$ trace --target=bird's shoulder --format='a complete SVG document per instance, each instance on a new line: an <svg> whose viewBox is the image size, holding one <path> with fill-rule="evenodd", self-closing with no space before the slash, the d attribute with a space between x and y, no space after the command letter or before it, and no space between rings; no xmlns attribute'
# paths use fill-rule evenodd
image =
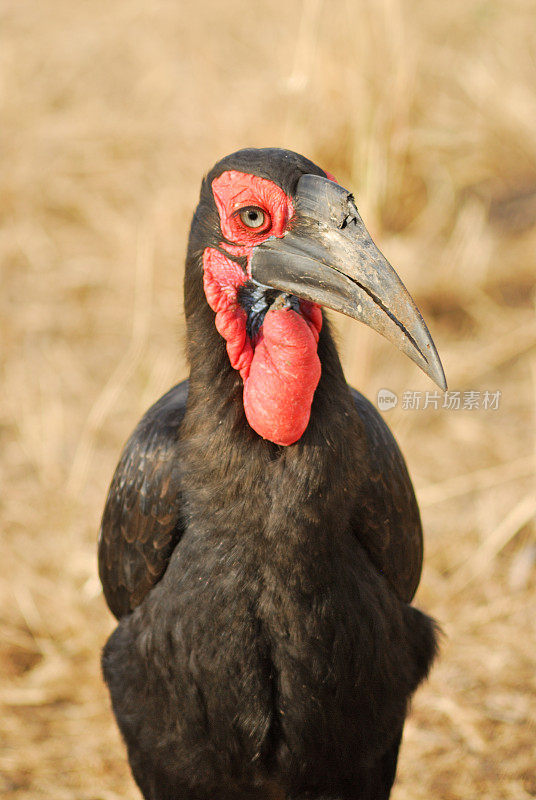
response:
<svg viewBox="0 0 536 800"><path fill-rule="evenodd" d="M99 571L106 600L112 612L118 619L134 609L163 575L172 552L182 534L180 491L180 449L179 432L186 408L189 381L184 381L171 389L147 411L135 429L125 446L111 482L103 514L99 539Z"/></svg>
<svg viewBox="0 0 536 800"><path fill-rule="evenodd" d="M391 587L402 600L408 602L413 598L419 582L422 568L423 548L422 528L419 511L413 487L405 461L394 437L385 421L373 405L362 394L350 387L354 401L364 432L367 463L360 481L359 500L353 522L353 529L374 565L384 576Z"/></svg>

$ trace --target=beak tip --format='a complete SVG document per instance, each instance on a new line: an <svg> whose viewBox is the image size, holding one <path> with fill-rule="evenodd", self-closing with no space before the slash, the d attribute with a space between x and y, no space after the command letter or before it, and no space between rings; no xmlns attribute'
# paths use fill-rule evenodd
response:
<svg viewBox="0 0 536 800"><path fill-rule="evenodd" d="M437 384L442 391L445 392L448 390L448 386L446 380L443 375L443 377L442 380Z"/></svg>
<svg viewBox="0 0 536 800"><path fill-rule="evenodd" d="M432 363L428 363L428 368L426 372L431 379L443 392L447 392L447 383L443 368L438 356L437 356Z"/></svg>

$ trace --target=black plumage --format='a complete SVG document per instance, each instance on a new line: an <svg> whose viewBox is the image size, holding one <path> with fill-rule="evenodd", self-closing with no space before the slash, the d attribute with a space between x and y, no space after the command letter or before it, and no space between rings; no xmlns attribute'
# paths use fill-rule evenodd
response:
<svg viewBox="0 0 536 800"><path fill-rule="evenodd" d="M102 521L98 563L106 600L120 622L104 648L103 669L135 778L147 800L258 798L345 798L375 800L389 797L409 698L428 670L436 649L433 621L409 604L419 581L422 558L422 534L417 504L402 455L383 419L364 397L347 386L327 321L320 332L318 350L322 371L306 431L296 443L286 448L261 438L247 425L242 400L242 378L230 365L224 341L214 327L214 315L203 294L201 256L205 246L219 247L222 237L210 187L213 176L229 168L270 178L292 195L301 174L325 174L306 159L283 151L245 151L221 162L204 183L192 226L186 266L185 301L190 379L172 389L147 412L127 444L112 481Z"/></svg>

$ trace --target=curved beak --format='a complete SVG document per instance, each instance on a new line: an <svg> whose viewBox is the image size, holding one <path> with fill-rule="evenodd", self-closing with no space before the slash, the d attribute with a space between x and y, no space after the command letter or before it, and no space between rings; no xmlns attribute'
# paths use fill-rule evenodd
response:
<svg viewBox="0 0 536 800"><path fill-rule="evenodd" d="M434 344L420 312L395 271L373 242L356 208L352 194L334 182L316 175L305 175L300 178L294 199L295 213L291 228L280 238L272 237L254 248L250 263L251 275L256 282L319 304L361 321L380 333L405 353L443 390L447 388L444 372Z"/></svg>

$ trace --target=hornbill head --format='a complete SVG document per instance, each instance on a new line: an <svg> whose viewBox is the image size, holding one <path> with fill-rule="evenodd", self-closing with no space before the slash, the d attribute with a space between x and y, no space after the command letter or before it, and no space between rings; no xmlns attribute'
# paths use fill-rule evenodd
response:
<svg viewBox="0 0 536 800"><path fill-rule="evenodd" d="M204 180L191 231L186 279L186 313L189 317L188 284L192 265L201 266L205 299L215 314L216 329L226 341L229 364L240 373L244 384L243 403L248 424L262 437L283 446L295 443L308 427L314 393L323 369L317 354L317 344L322 324L322 307L333 309L361 321L378 331L405 353L444 391L446 382L437 351L420 312L393 268L375 245L359 215L352 193L338 184L334 178L301 155L281 149L245 149L220 160Z"/></svg>

